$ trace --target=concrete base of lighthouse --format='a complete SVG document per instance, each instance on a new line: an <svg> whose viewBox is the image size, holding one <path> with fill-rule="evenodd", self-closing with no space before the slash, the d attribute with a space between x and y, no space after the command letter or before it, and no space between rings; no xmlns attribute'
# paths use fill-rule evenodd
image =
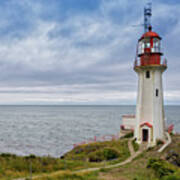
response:
<svg viewBox="0 0 180 180"><path fill-rule="evenodd" d="M137 66L134 68L137 73L139 78L138 83L138 93L136 109L136 125L134 134L134 138L136 138L137 143L141 144L142 143L146 143L149 145L147 146L152 146L156 145L157 140L165 140L165 124L163 97L162 78L162 74L166 68L166 66L164 65L149 65L147 66Z"/></svg>

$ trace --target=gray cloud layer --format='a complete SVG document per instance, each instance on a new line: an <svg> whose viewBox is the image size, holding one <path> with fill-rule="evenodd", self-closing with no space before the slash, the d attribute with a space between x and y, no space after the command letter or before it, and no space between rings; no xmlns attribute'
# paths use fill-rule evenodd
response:
<svg viewBox="0 0 180 180"><path fill-rule="evenodd" d="M135 103L137 84L137 78L132 68L135 55L136 43L142 32L142 27L136 28L131 26L142 22L143 6L139 0L130 3L124 0L115 0L111 1L103 0L96 8L91 11L69 11L58 14L55 2L50 4L49 7L41 2L31 1L23 0L25 1L7 1L0 9L2 14L0 24L0 70L1 74L0 79L0 104L12 104L16 103L31 104L35 103L44 104L48 103L67 104L75 103L96 104L120 104ZM179 56L178 47L180 28L179 20L180 14L178 10L180 4L173 4L169 5L162 2L157 2L153 10L153 23L155 27L163 36L164 51L168 58L169 62L169 68L164 78L165 79L166 103L180 103L179 74L178 68L179 62ZM136 9L131 7L138 7L138 5L142 8Z"/></svg>

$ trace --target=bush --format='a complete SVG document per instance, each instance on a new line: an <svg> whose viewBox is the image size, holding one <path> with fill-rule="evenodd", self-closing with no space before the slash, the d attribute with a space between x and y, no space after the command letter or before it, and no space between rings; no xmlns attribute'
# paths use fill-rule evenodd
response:
<svg viewBox="0 0 180 180"><path fill-rule="evenodd" d="M174 173L174 169L172 167L168 166L166 162L160 159L149 159L147 166L147 168L152 168L155 172L157 176L161 178L162 177L166 176L171 175Z"/></svg>
<svg viewBox="0 0 180 180"><path fill-rule="evenodd" d="M127 134L123 137L126 138L130 138L134 136L134 134L135 133L131 132Z"/></svg>
<svg viewBox="0 0 180 180"><path fill-rule="evenodd" d="M137 144L135 138L132 142L132 146L133 146L135 152L139 150L139 144Z"/></svg>
<svg viewBox="0 0 180 180"><path fill-rule="evenodd" d="M155 147L156 146L152 147L148 147L147 151L146 149L147 152L152 151Z"/></svg>
<svg viewBox="0 0 180 180"><path fill-rule="evenodd" d="M98 151L91 153L89 156L89 162L100 162L106 159L104 158L103 154L103 151Z"/></svg>
<svg viewBox="0 0 180 180"><path fill-rule="evenodd" d="M175 175L169 175L171 176L167 176L162 179L163 180L180 180L180 177Z"/></svg>
<svg viewBox="0 0 180 180"><path fill-rule="evenodd" d="M102 168L98 171L103 172L108 172L110 170L107 168Z"/></svg>
<svg viewBox="0 0 180 180"><path fill-rule="evenodd" d="M110 160L115 159L119 157L119 153L115 150L113 149L108 148L104 149L104 156L106 160Z"/></svg>
<svg viewBox="0 0 180 180"><path fill-rule="evenodd" d="M129 157L130 153L128 147L128 139L122 139L120 140L115 141L110 141L98 142L87 144L75 147L73 150L65 154L61 159L67 160L80 161L85 162L90 159L94 159L94 156L98 156L95 154L100 151L101 152L102 152L103 149L115 149L121 156L119 160L122 161ZM96 159L93 161L101 161L105 160L106 158L104 160L104 155L103 157L97 157L97 160ZM103 153L99 153L102 154L104 154ZM108 152L107 154L109 154Z"/></svg>
<svg viewBox="0 0 180 180"><path fill-rule="evenodd" d="M157 140L157 145L161 145L165 143L161 140Z"/></svg>
<svg viewBox="0 0 180 180"><path fill-rule="evenodd" d="M103 144L97 144L91 145L93 144L89 144L85 145L87 144L84 145L75 147L74 149L74 153L76 154L80 154L81 153L86 152L87 154L97 150L98 149L102 148L103 146Z"/></svg>
<svg viewBox="0 0 180 180"><path fill-rule="evenodd" d="M94 152L89 155L89 161L92 162L100 162L106 160L111 160L115 159L119 157L119 154L115 149L105 148L102 150L101 150Z"/></svg>
<svg viewBox="0 0 180 180"><path fill-rule="evenodd" d="M0 153L0 157L7 158L14 158L18 157L14 154L6 153L2 153L1 155Z"/></svg>
<svg viewBox="0 0 180 180"><path fill-rule="evenodd" d="M26 157L24 158L28 160L29 159L36 159L37 157L33 154L32 154L28 156L24 156Z"/></svg>

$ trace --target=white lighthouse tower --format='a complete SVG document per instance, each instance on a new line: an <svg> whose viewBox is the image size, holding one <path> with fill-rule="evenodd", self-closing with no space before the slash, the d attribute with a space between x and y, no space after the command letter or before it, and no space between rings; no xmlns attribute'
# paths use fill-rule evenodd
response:
<svg viewBox="0 0 180 180"><path fill-rule="evenodd" d="M147 142L150 147L156 144L157 140L165 140L165 121L164 110L163 97L162 74L166 70L167 66L165 60L163 63L161 60L162 55L160 45L161 37L157 33L153 32L150 22L151 12L151 8L145 8L145 32L139 40L138 45L137 55L134 66L134 69L138 76L138 94L137 99L136 110L134 136L139 144L145 142Z"/></svg>

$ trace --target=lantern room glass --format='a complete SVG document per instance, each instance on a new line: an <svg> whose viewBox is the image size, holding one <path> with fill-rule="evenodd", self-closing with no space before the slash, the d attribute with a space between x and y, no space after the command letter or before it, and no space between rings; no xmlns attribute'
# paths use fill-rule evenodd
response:
<svg viewBox="0 0 180 180"><path fill-rule="evenodd" d="M151 46L151 42L150 38L144 38L146 39L141 39L143 40L139 41L138 48L138 54L140 55L144 53L146 48L150 48L152 53L160 53L160 39L156 38L154 38L152 39L153 43L153 46Z"/></svg>
<svg viewBox="0 0 180 180"><path fill-rule="evenodd" d="M161 49L160 48L160 40L157 38L153 38L153 45L152 52L159 53L160 53Z"/></svg>
<svg viewBox="0 0 180 180"><path fill-rule="evenodd" d="M139 41L138 48L138 53L139 55L144 53L146 51L143 51L147 48L150 48L151 47L150 40L149 38L144 38L146 39L141 39L143 40Z"/></svg>

